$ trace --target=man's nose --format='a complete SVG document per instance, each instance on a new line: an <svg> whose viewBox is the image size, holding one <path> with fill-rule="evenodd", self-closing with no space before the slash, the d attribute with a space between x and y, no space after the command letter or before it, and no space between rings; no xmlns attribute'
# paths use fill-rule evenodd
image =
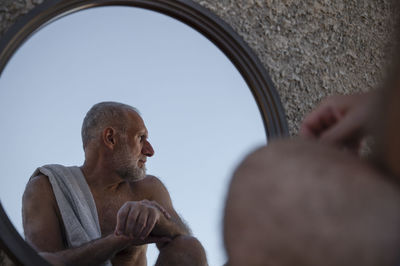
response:
<svg viewBox="0 0 400 266"><path fill-rule="evenodd" d="M146 139L142 149L142 154L146 155L146 156L150 157L154 155L154 151L152 146Z"/></svg>

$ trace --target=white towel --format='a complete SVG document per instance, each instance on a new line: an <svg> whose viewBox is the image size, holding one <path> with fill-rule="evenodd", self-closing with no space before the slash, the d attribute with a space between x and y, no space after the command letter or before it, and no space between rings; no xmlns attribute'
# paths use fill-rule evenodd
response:
<svg viewBox="0 0 400 266"><path fill-rule="evenodd" d="M78 166L67 167L60 165L53 164L40 167L33 173L31 178L40 174L48 176L50 182L62 217L67 237L67 240L69 247L77 247L90 241L101 237L101 233L96 206L89 187L81 170ZM101 265L111 266L111 261L107 261Z"/></svg>

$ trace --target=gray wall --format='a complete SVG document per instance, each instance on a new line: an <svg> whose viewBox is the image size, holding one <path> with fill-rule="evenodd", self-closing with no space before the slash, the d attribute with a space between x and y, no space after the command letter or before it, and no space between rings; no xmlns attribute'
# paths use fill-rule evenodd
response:
<svg viewBox="0 0 400 266"><path fill-rule="evenodd" d="M249 0L194 0L212 11L234 28L256 53L269 73L279 93L285 108L291 133L295 134L305 113L318 103L322 97L336 93L349 93L370 90L379 84L383 71L386 40L389 35L391 10L389 0ZM20 16L44 0L0 0L0 37Z"/></svg>

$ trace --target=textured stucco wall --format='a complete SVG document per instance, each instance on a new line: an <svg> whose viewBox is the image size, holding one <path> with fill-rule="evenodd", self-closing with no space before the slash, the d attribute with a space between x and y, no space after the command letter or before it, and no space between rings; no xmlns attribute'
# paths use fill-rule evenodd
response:
<svg viewBox="0 0 400 266"><path fill-rule="evenodd" d="M369 90L379 84L383 70L386 41L389 31L391 7L388 0L249 0L194 0L215 13L230 25L249 45L259 57L269 73L281 97L288 119L291 133L295 135L302 117L324 96L336 93L349 93ZM35 6L46 0L0 0L0 35L19 17Z"/></svg>
<svg viewBox="0 0 400 266"><path fill-rule="evenodd" d="M369 90L379 84L381 77L386 41L390 27L390 9L389 1L363 0L251 0L220 1L206 0L196 0L216 13L233 27L244 39L256 53L268 71L280 95L286 111L289 123L289 127L292 134L296 132L304 114L317 104L324 96L336 93L349 93Z"/></svg>
<svg viewBox="0 0 400 266"><path fill-rule="evenodd" d="M12 266L15 264L8 258L7 254L5 254L0 248L0 265L3 266Z"/></svg>

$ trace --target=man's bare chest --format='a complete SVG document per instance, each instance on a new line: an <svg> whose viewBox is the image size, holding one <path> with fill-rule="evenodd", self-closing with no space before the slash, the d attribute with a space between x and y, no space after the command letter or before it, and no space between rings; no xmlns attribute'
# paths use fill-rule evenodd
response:
<svg viewBox="0 0 400 266"><path fill-rule="evenodd" d="M105 236L114 233L115 228L117 223L118 212L123 205L124 204L129 201L139 201L147 197L142 193L136 193L130 190L121 190L116 193L93 193L93 197L95 202L99 220L102 236ZM112 262L116 265L146 265L146 258L145 256L147 248L147 245L143 245L141 246L131 246L120 252L113 258Z"/></svg>
<svg viewBox="0 0 400 266"><path fill-rule="evenodd" d="M114 232L117 222L118 212L123 205L127 202L132 201L139 201L148 198L145 193L135 192L129 191L120 191L117 193L94 193L93 196L95 202L99 220L102 235L104 236Z"/></svg>

